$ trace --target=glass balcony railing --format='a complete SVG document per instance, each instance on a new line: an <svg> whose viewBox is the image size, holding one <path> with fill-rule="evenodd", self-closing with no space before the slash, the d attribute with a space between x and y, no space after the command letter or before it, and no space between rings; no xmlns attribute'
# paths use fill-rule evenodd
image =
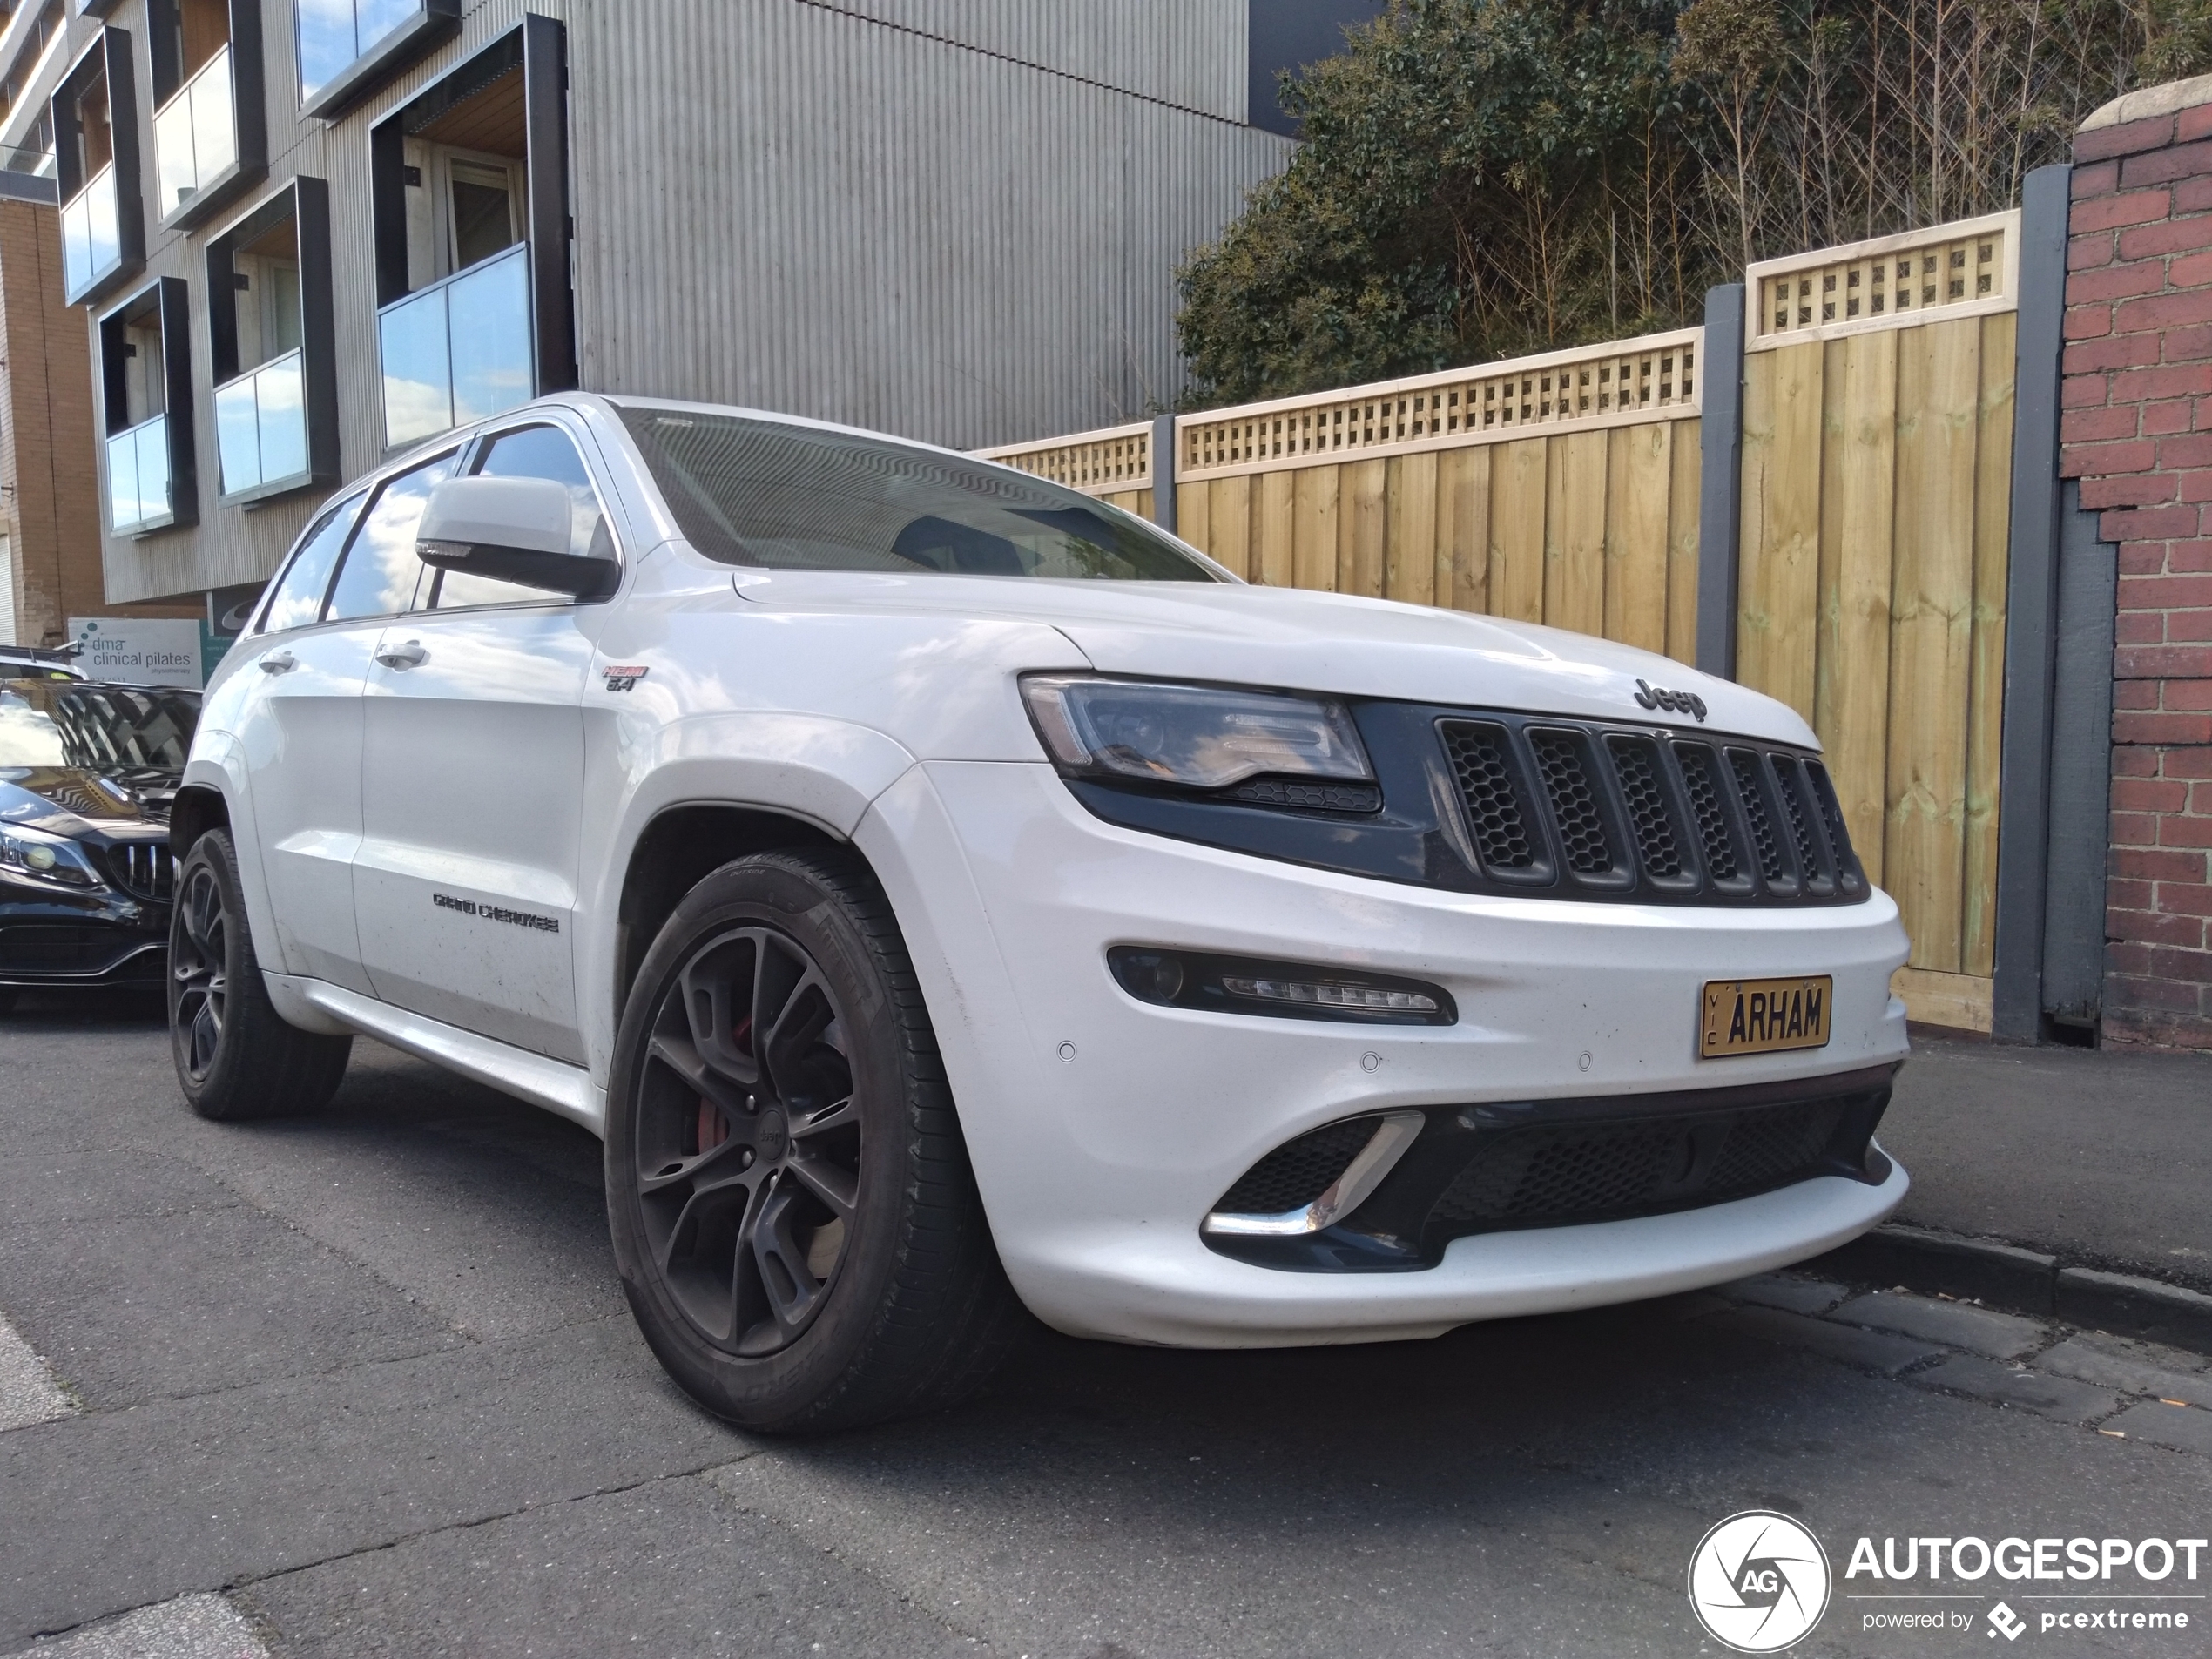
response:
<svg viewBox="0 0 2212 1659"><path fill-rule="evenodd" d="M158 528L173 522L168 417L160 414L106 440L107 496L111 530L118 536Z"/></svg>
<svg viewBox="0 0 2212 1659"><path fill-rule="evenodd" d="M231 51L226 44L154 114L154 132L158 172L158 216L165 220L237 164L238 152Z"/></svg>
<svg viewBox="0 0 2212 1659"><path fill-rule="evenodd" d="M295 11L300 90L303 102L311 102L320 91L423 10L423 0L301 0Z"/></svg>
<svg viewBox="0 0 2212 1659"><path fill-rule="evenodd" d="M221 494L229 498L307 478L310 469L300 351L295 349L217 388L214 394Z"/></svg>
<svg viewBox="0 0 2212 1659"><path fill-rule="evenodd" d="M387 445L392 448L491 415L529 401L535 389L526 243L392 303L379 313L379 327Z"/></svg>
<svg viewBox="0 0 2212 1659"><path fill-rule="evenodd" d="M111 163L96 172L60 210L65 294L73 301L118 266L122 256L114 165Z"/></svg>

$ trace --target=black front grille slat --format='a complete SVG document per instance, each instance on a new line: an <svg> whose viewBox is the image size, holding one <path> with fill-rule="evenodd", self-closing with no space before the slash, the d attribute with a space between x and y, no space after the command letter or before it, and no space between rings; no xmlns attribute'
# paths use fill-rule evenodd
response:
<svg viewBox="0 0 2212 1659"><path fill-rule="evenodd" d="M1793 758L1778 756L1771 758L1802 878L1809 887L1817 891L1824 889L1830 881L1827 866L1816 837L1815 808L1810 801L1800 763Z"/></svg>
<svg viewBox="0 0 2212 1659"><path fill-rule="evenodd" d="M1696 820L1707 871L1715 880L1724 883L1738 881L1742 873L1742 864L1713 751L1703 744L1677 744L1675 752L1681 768Z"/></svg>
<svg viewBox="0 0 2212 1659"><path fill-rule="evenodd" d="M1783 882L1788 873L1781 842L1771 813L1763 759L1755 752L1730 748L1728 756L1751 833L1757 867L1764 880L1771 885Z"/></svg>
<svg viewBox="0 0 2212 1659"><path fill-rule="evenodd" d="M1607 739L1646 876L1658 881L1677 880L1689 873L1655 742L1649 738L1615 736Z"/></svg>
<svg viewBox="0 0 2212 1659"><path fill-rule="evenodd" d="M112 845L106 849L105 860L111 880L118 886L141 900L166 901L172 897L174 869L172 856L165 842L127 842Z"/></svg>
<svg viewBox="0 0 2212 1659"><path fill-rule="evenodd" d="M1453 768L1478 855L1492 870L1513 872L1530 870L1537 862L1536 846L1510 754L1508 734L1501 727L1469 722L1446 721L1440 726L1447 756Z"/></svg>
<svg viewBox="0 0 2212 1659"><path fill-rule="evenodd" d="M1581 876L1611 874L1619 865L1607 833L1602 786L1592 775L1587 739L1578 733L1545 730L1530 733L1530 740L1550 806L1568 869Z"/></svg>
<svg viewBox="0 0 2212 1659"><path fill-rule="evenodd" d="M1830 775L1820 762L1808 759L1803 765L1818 807L1839 886L1849 893L1863 890L1865 877L1852 850L1845 819Z"/></svg>
<svg viewBox="0 0 2212 1659"><path fill-rule="evenodd" d="M1289 1142L1258 1161L1213 1207L1217 1213L1278 1215L1302 1209L1323 1193L1375 1134L1379 1120L1370 1117L1331 1124Z"/></svg>

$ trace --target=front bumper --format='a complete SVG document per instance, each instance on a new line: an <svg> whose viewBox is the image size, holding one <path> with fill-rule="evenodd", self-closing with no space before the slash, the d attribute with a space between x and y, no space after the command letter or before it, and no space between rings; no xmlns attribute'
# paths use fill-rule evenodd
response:
<svg viewBox="0 0 2212 1659"><path fill-rule="evenodd" d="M1902 1201L1907 1177L1893 1167L1874 1182L1824 1176L1758 1196L1671 1214L1457 1238L1433 1267L1384 1276L1286 1271L1223 1257L1201 1239L1204 1217L1243 1172L1283 1142L1337 1119L1399 1108L1619 1096L1817 1078L1895 1062L1906 1053L1904 1009L1887 993L1906 942L1891 900L1811 911L1583 904L1461 894L1334 873L1150 835L1093 819L1045 765L941 762L916 769L876 802L860 839L892 887L926 984L993 1231L1012 1281L1039 1317L1072 1334L1192 1345L1274 1345L1433 1334L1466 1321L1667 1294L1807 1258L1874 1226ZM1258 1017L1137 1002L1111 979L1105 951L1126 943L1331 964L1441 984L1459 1006L1454 1026L1381 1026ZM1831 974L1833 1036L1824 1049L1702 1062L1696 1022L1706 980Z"/></svg>
<svg viewBox="0 0 2212 1659"><path fill-rule="evenodd" d="M17 988L160 984L165 979L169 913L167 904L143 902L109 889L57 893L0 880L0 987Z"/></svg>

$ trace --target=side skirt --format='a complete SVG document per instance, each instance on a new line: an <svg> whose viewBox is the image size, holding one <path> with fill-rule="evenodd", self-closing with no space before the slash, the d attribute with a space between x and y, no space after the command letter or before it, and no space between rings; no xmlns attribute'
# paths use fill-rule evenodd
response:
<svg viewBox="0 0 2212 1659"><path fill-rule="evenodd" d="M264 973L272 1001L287 1022L313 1029L351 1031L369 1036L573 1121L598 1136L604 1133L604 1093L586 1070L456 1028L320 980Z"/></svg>

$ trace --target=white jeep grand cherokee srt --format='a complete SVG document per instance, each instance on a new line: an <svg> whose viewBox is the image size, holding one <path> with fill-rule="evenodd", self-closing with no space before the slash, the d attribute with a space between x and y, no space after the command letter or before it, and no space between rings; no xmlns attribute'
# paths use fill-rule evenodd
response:
<svg viewBox="0 0 2212 1659"><path fill-rule="evenodd" d="M1871 1141L1907 1037L1887 982L1907 948L1894 905L1865 880L1809 728L1767 698L1605 641L1424 608L1247 585L1151 525L1025 473L850 429L724 408L564 395L436 441L347 490L307 531L210 690L172 823L180 864L170 1002L177 1070L195 1109L226 1120L320 1105L363 1032L572 1118L604 1136L612 1238L644 1335L680 1383L714 1412L760 1429L827 1428L949 1399L979 1378L1028 1311L1078 1336L1204 1347L1428 1336L1469 1321L1670 1293L1805 1259L1871 1228L1900 1203L1907 1177Z"/></svg>

